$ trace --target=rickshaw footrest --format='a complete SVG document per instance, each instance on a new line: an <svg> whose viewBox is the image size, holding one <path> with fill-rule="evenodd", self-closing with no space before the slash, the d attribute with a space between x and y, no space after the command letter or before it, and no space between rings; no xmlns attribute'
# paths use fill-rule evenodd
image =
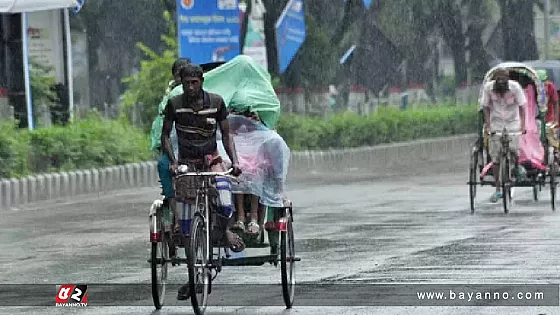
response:
<svg viewBox="0 0 560 315"><path fill-rule="evenodd" d="M261 256L257 256L247 257L222 259L222 266L261 266L268 262L276 262L279 256L276 255L265 255Z"/></svg>

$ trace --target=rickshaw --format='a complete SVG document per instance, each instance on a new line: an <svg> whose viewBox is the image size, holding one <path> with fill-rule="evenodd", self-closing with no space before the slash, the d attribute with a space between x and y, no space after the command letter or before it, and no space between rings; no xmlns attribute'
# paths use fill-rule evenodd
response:
<svg viewBox="0 0 560 315"><path fill-rule="evenodd" d="M268 263L276 267L280 265L283 300L287 308L291 308L294 302L295 284L295 262L302 260L295 256L292 203L285 198L271 202L264 202L259 205L258 220L260 231L257 237L240 234L246 246L244 250L255 248L269 248L269 254L256 256L233 257L228 246L219 241L214 234L218 201L217 197L224 183L231 189L248 177L233 178L228 172L204 172L194 171L183 165L174 179L174 186L178 205L194 199L194 206L180 212L181 231L177 233L164 227L169 224L169 208L165 199L154 201L150 210L150 239L152 250L149 262L152 268L152 295L155 309L163 308L168 269L169 263L174 266L186 263L188 273L191 303L195 314L199 315L205 312L212 289L212 283L224 266L261 266ZM275 96L268 74L247 56L239 56L228 62L222 62L202 65L205 75L204 87L207 91L221 94L228 108L239 107L239 103L250 104L253 93L264 97L259 100L260 105L266 97ZM249 106L249 110L258 112L267 126L274 126L279 116L279 101L273 99L263 108ZM255 91L229 85L229 81L244 84L252 70L258 74L252 76L253 84L262 86ZM218 145L225 166L228 161L218 133ZM286 145L282 153L288 156L281 167L286 173L289 161L289 150ZM177 253L180 249L184 250L186 258L179 258L169 252ZM240 119L237 115L230 115L230 130L233 129L231 120ZM236 144L238 157L244 149ZM235 75L243 76L246 80L234 79ZM268 243L264 240L266 232Z"/></svg>
<svg viewBox="0 0 560 315"><path fill-rule="evenodd" d="M551 145L547 136L547 127L545 120L547 108L546 101L546 95L543 82L539 80L536 71L526 64L515 62L505 62L495 66L486 73L482 86L494 79L496 69L503 68L509 70L511 80L518 81L524 90L527 100L527 106L525 110L527 133L519 136L519 164L527 171L522 179L512 175L513 166L508 159L501 160L500 167L500 179L503 195L502 200L504 212L508 214L511 204L513 187L530 187L533 191L533 199L537 201L541 190L548 183L550 190L552 211L555 211L555 202L557 181L558 161L555 147ZM471 149L469 167L469 191L471 214L475 213L475 201L478 185L495 187L492 171L492 162L488 152L488 136L484 128L484 113L481 106L478 111L478 137ZM501 136L502 143L508 142L508 133L503 134L501 130L496 133Z"/></svg>

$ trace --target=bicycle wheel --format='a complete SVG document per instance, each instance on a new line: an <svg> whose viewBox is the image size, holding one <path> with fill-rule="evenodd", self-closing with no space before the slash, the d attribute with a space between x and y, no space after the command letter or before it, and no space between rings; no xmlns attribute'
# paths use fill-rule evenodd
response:
<svg viewBox="0 0 560 315"><path fill-rule="evenodd" d="M193 219L190 232L191 232L189 248L187 252L188 270L189 284L191 297L190 297L193 308L196 315L203 315L206 309L209 295L209 289L211 278L211 272L208 265L209 263L209 251L207 247L207 236L205 222L201 216L197 214Z"/></svg>
<svg viewBox="0 0 560 315"><path fill-rule="evenodd" d="M470 202L471 214L474 214L475 210L475 202L477 187L477 183L476 185L478 170L477 166L478 160L478 153L474 152L472 155L469 168L469 190Z"/></svg>
<svg viewBox="0 0 560 315"><path fill-rule="evenodd" d="M555 211L555 201L556 193L557 181L556 177L558 169L558 166L555 160L554 162L552 162L551 168L549 172L550 180L551 203L552 212L553 211Z"/></svg>
<svg viewBox="0 0 560 315"><path fill-rule="evenodd" d="M504 213L508 213L511 206L511 191L510 174L510 170L509 159L503 158L500 165L501 170L500 171L500 175L502 183L502 188L503 198L502 196Z"/></svg>
<svg viewBox="0 0 560 315"><path fill-rule="evenodd" d="M283 294L283 298L286 306L289 310L292 307L294 299L295 285L295 255L294 236L291 216L288 216L286 231L281 232L280 245L281 273Z"/></svg>
<svg viewBox="0 0 560 315"><path fill-rule="evenodd" d="M540 186L539 184L535 184L533 187L533 199L534 201L538 201L539 197L539 186Z"/></svg>
<svg viewBox="0 0 560 315"><path fill-rule="evenodd" d="M163 307L164 303L166 285L169 254L169 238L166 232L165 234L162 213L162 208L159 208L155 216L152 217L152 220L156 220L155 225L162 238L161 241L156 242L152 242L151 255L151 269L152 295L155 308L159 310Z"/></svg>

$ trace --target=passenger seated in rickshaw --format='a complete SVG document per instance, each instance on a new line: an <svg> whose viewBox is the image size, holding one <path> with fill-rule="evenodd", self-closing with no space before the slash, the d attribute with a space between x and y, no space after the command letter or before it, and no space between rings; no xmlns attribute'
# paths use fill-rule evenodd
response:
<svg viewBox="0 0 560 315"><path fill-rule="evenodd" d="M246 194L251 196L251 206L250 222L247 227L249 234L257 236L261 229L258 224L259 206L283 207L286 200L284 193L284 183L286 179L289 163L290 151L284 140L274 131L265 126L254 112L234 110L232 114L228 117L230 132L234 140L242 173L239 178L241 182L233 184L232 191L236 197L236 203L237 221L231 230L245 230L245 205L244 201ZM223 146L218 142L219 151L223 151ZM230 162L224 159L226 165Z"/></svg>
<svg viewBox="0 0 560 315"><path fill-rule="evenodd" d="M260 227L258 224L259 196L253 194L235 193L235 203L237 215L236 221L231 229L246 232L251 235L257 235L260 231ZM254 121L257 123L262 124L262 122L259 117L257 113L252 112L248 111L241 112L234 108L230 108L230 113L237 115L241 115ZM247 225L247 230L245 224L246 217L245 212L245 197L250 195L250 221Z"/></svg>
<svg viewBox="0 0 560 315"><path fill-rule="evenodd" d="M508 132L513 132L520 131L525 134L525 111L527 100L524 92L519 83L509 79L509 71L505 69L498 69L495 73L494 80L490 81L484 85L481 99L481 103L484 113L484 124L486 133L489 135L489 154L492 159L492 171L495 183L496 192L490 198L490 202L497 202L499 198L503 198L501 190L499 175L499 152L501 148L500 135L491 135L492 131L501 132L505 127ZM519 136L511 136L510 148L514 165L518 166L519 156Z"/></svg>
<svg viewBox="0 0 560 315"><path fill-rule="evenodd" d="M545 121L546 125L546 136L550 146L560 150L560 144L558 140L558 125L560 121L560 117L559 98L556 87L553 82L549 81L546 70L536 70L540 81L544 83L546 95L547 109L546 117Z"/></svg>

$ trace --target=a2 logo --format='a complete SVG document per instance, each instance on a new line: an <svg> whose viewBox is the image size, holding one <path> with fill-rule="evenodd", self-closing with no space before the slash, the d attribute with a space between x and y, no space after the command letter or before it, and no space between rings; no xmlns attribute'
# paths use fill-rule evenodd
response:
<svg viewBox="0 0 560 315"><path fill-rule="evenodd" d="M87 305L88 300L87 285L62 285L57 289L56 299L56 303L86 303Z"/></svg>

